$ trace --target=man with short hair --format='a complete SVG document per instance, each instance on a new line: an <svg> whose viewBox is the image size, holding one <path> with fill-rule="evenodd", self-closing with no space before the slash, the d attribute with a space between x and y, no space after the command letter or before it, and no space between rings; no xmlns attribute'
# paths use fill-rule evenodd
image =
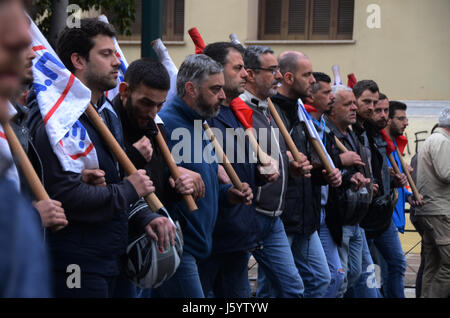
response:
<svg viewBox="0 0 450 318"><path fill-rule="evenodd" d="M220 204L218 218L214 229L212 251L211 256L199 264L199 271L204 293L209 297L232 298L251 298L251 291L248 278L248 268L249 250L255 248L258 234L260 230L256 219L258 216L253 205L246 205L242 204L232 206ZM248 143L243 134L245 128L236 116L234 105L229 104L244 91L247 77L247 72L244 67L242 55L244 51L243 47L229 42L215 42L206 46L203 52L224 67L224 86L225 98L221 105L219 115L208 120L210 127L217 130L223 138L222 146L240 180L249 184L254 192L257 181L256 163L250 161L251 152Z"/></svg>
<svg viewBox="0 0 450 318"><path fill-rule="evenodd" d="M305 286L304 296L313 298L326 297L329 287L335 280L331 273L327 263L327 257L318 234L320 227L320 193L322 178L316 176L322 174L322 167L311 170L312 177L308 178L289 175L288 186L286 197L286 206L281 216L288 238L296 265ZM283 78L277 94L272 99L275 104L279 114L299 151L311 158L310 145L298 117L298 107L297 103L299 98L304 98L312 95L312 87L316 81L313 75L311 62L307 56L300 52L294 51L288 51L281 54L278 59Z"/></svg>
<svg viewBox="0 0 450 318"><path fill-rule="evenodd" d="M50 144L43 122L38 125L35 134L35 145L43 164L45 187L51 197L62 202L69 222L65 230L48 234L53 261L55 293L57 297L111 297L114 292L114 286L120 273L121 259L126 252L128 233L128 208L140 198L152 193L154 189L151 181L143 169L125 178L117 161L86 114L82 114L79 119L93 143L98 157L99 167L104 172L105 186L92 186L81 181L81 174L68 171L64 171ZM112 26L94 19L82 19L80 28L65 28L60 35L57 44L58 55L70 71L85 85L91 90L91 102L119 143L122 144L122 128L119 120L110 107L100 108L105 99L103 92L113 88L117 85L118 68L120 63L117 57L113 39L115 33ZM79 265L81 288L70 289L67 283L67 267L72 264Z"/></svg>
<svg viewBox="0 0 450 318"><path fill-rule="evenodd" d="M223 67L219 64L204 54L188 56L181 65L177 77L177 94L170 103L163 108L160 115L166 127L169 136L168 145L175 159L181 166L200 174L205 184L205 196L197 201L198 210L192 213L187 208L183 201L175 203L170 210L171 216L179 221L183 230L184 248L180 265L174 275L160 287L152 291L152 297L180 297L185 298L204 297L197 263L208 258L212 248L212 235L218 214L218 206L224 204L250 204L253 197L252 191L248 184L244 182L242 192L229 185L219 184L218 177L218 166L216 158L211 152L211 142L203 138L204 131L202 127L203 121L217 116L225 97L223 89L224 83ZM180 134L184 135L182 141L178 144ZM179 138L174 137L177 133Z"/></svg>
<svg viewBox="0 0 450 318"><path fill-rule="evenodd" d="M450 107L446 107L441 112L439 118L439 126L431 136L426 139L419 152L418 159L417 184L418 190L424 197L424 205L416 208L417 223L425 230L422 237L425 260L422 285L422 298L448 298L450 294L450 220L449 216L450 210L450 167L448 163L450 156Z"/></svg>
<svg viewBox="0 0 450 318"><path fill-rule="evenodd" d="M262 150L269 154L279 172L268 178L269 182L257 188L257 195L254 203L256 212L261 214L258 218L259 225L262 229L257 244L262 247L251 252L258 262L258 280L257 297L303 297L304 286L293 257L283 224L280 217L285 207L285 198L288 182L288 170L302 176L303 166L295 161L289 162L284 139L280 136L278 128L270 113L267 98L272 97L276 94L278 85L282 78L277 60L269 47L261 46L251 46L246 49L244 56L244 62L247 73L247 82L244 93L239 96L253 111L252 119L257 135L257 139L260 145L262 140L266 139L267 147Z"/></svg>

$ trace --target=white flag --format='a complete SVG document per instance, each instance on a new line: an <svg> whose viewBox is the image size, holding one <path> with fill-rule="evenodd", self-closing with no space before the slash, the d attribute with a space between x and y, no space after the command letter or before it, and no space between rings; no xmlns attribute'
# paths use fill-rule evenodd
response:
<svg viewBox="0 0 450 318"><path fill-rule="evenodd" d="M164 65L169 74L170 80L170 88L165 102L162 106L168 105L176 94L177 94L176 85L178 69L177 68L169 54L167 49L161 40L158 38L152 42L152 47L158 57L159 61Z"/></svg>
<svg viewBox="0 0 450 318"><path fill-rule="evenodd" d="M11 151L2 126L0 123L0 153L6 158L12 161L13 159ZM18 172L17 168L14 163L6 172L5 177L14 183L18 191L19 189L20 192L20 184ZM12 118L17 112L10 102L8 102L8 119Z"/></svg>
<svg viewBox="0 0 450 318"><path fill-rule="evenodd" d="M34 88L47 133L52 147L64 170L79 173L86 168L93 169L99 167L97 156L94 146L79 119L89 105L91 98L91 91L66 68L35 24L30 18L31 24L30 29L32 40L32 49L37 55L33 62Z"/></svg>
<svg viewBox="0 0 450 318"><path fill-rule="evenodd" d="M327 158L330 163L331 167L334 169L335 167L333 162L326 149L323 144L322 140L315 127L311 116L306 110L301 99L298 99L298 114L299 120L305 123L308 130L310 136L315 139L319 141L319 143Z"/></svg>

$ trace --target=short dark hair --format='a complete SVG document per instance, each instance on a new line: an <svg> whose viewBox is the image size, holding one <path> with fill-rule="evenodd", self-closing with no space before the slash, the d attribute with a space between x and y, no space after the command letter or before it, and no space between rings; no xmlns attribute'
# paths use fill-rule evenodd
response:
<svg viewBox="0 0 450 318"><path fill-rule="evenodd" d="M116 36L116 31L112 25L98 20L97 18L88 18L84 19L81 19L79 28L70 28L66 26L60 34L58 38L56 47L58 56L67 68L72 72L74 71L74 67L71 61L71 57L73 53L77 53L88 61L89 59L89 53L95 44L92 38L98 35L103 35L111 37Z"/></svg>
<svg viewBox="0 0 450 318"><path fill-rule="evenodd" d="M331 82L331 78L326 74L322 72L313 72L313 75L316 81L317 82L312 85L312 93L315 94L320 88L320 82L324 82L330 84Z"/></svg>
<svg viewBox="0 0 450 318"><path fill-rule="evenodd" d="M356 100L357 99L362 95L364 91L369 90L373 93L379 92L379 88L376 82L372 80L360 80L362 81L358 81L353 88L353 92L355 96Z"/></svg>
<svg viewBox="0 0 450 318"><path fill-rule="evenodd" d="M383 93L379 92L379 100L385 100L389 98Z"/></svg>
<svg viewBox="0 0 450 318"><path fill-rule="evenodd" d="M245 50L242 45L233 43L231 42L216 42L210 44L206 46L203 52L203 54L204 54L210 57L217 62L223 66L226 64L226 60L230 50L235 50L241 54L242 55L243 55Z"/></svg>
<svg viewBox="0 0 450 318"><path fill-rule="evenodd" d="M124 77L124 81L128 83L130 90L132 91L138 86L142 83L143 84L151 88L163 90L169 90L170 86L170 77L165 67L159 62L150 58L142 58L131 63L127 69Z"/></svg>
<svg viewBox="0 0 450 318"><path fill-rule="evenodd" d="M254 45L256 46L250 46L246 48L243 58L246 70L247 69L252 69L256 70L261 67L260 55L265 54L274 54L274 52L270 47L266 46L260 46Z"/></svg>
<svg viewBox="0 0 450 318"><path fill-rule="evenodd" d="M393 118L394 117L397 110L401 110L406 111L407 107L408 106L404 103L399 101L389 101L389 118Z"/></svg>

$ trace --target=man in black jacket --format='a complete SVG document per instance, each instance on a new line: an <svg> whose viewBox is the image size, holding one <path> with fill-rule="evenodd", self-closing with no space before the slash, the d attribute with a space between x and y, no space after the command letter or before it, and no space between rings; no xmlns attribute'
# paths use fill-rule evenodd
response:
<svg viewBox="0 0 450 318"><path fill-rule="evenodd" d="M296 265L305 285L304 297L324 297L331 281L331 276L326 257L318 233L320 226L320 191L321 185L324 181L321 176L322 168L314 169L312 178L300 177L289 174L286 198L286 206L281 217L289 241ZM297 114L297 99L311 96L312 86L316 81L312 73L312 65L308 58L300 52L284 52L279 58L280 71L283 77L277 95L271 98L276 105L278 112L298 149L303 154L307 154L310 158L311 150L304 131ZM340 174L337 169L328 177L329 181L335 185L339 184Z"/></svg>
<svg viewBox="0 0 450 318"><path fill-rule="evenodd" d="M125 254L128 236L128 208L141 197L153 192L154 188L145 171L140 170L124 179L123 171L88 117L84 113L79 120L85 128L95 147L100 169L105 172L106 186L92 186L82 182L80 174L63 170L51 146L43 122L37 127L35 135L35 145L43 164L45 187L51 197L62 202L69 224L64 230L49 234L49 243L53 260L55 294L59 297L111 297L114 291L114 286L120 271L120 258ZM113 27L96 19L82 19L80 28L65 28L58 39L57 51L59 56L68 69L91 90L91 101L117 140L121 143L122 137L122 128L117 116L105 106L101 111L97 107L104 104L103 92L116 86L120 61L116 58L113 37L115 33ZM71 284L66 283L72 270L75 283Z"/></svg>

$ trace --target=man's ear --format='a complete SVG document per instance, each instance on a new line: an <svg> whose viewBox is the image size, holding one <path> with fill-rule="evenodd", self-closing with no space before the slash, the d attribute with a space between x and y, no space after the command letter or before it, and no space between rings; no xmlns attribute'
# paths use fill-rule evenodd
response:
<svg viewBox="0 0 450 318"><path fill-rule="evenodd" d="M294 74L291 72L286 72L283 76L283 80L287 85L292 86L294 82Z"/></svg>
<svg viewBox="0 0 450 318"><path fill-rule="evenodd" d="M190 81L185 84L185 89L186 93L190 98L195 99L197 98L198 93L198 89L196 85L192 82L191 83Z"/></svg>
<svg viewBox="0 0 450 318"><path fill-rule="evenodd" d="M119 92L120 98L122 102L122 105L125 105L130 92L128 83L126 82L121 82L119 85Z"/></svg>
<svg viewBox="0 0 450 318"><path fill-rule="evenodd" d="M87 64L87 63L86 59L79 54L77 53L73 53L71 56L71 60L72 64L74 67L74 73L77 71L81 71L85 69Z"/></svg>
<svg viewBox="0 0 450 318"><path fill-rule="evenodd" d="M246 69L246 70L248 74L247 78L247 82L253 83L255 80L256 72L252 69L248 68L250 69Z"/></svg>

